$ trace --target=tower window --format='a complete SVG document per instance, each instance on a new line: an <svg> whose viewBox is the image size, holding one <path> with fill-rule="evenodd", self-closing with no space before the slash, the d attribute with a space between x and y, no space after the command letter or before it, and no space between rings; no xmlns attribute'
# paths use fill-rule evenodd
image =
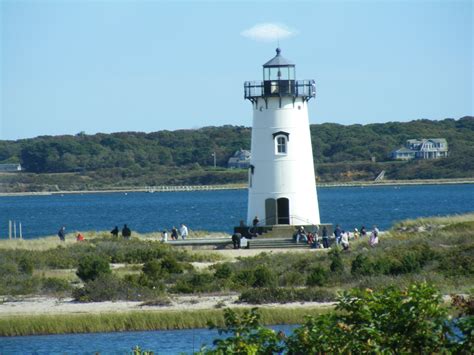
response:
<svg viewBox="0 0 474 355"><path fill-rule="evenodd" d="M287 138L284 136L278 136L276 140L276 153L279 154L287 154Z"/></svg>

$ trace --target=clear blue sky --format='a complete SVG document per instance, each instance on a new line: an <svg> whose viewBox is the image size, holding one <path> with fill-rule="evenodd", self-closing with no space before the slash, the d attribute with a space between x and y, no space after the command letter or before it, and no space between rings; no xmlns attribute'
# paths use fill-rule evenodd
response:
<svg viewBox="0 0 474 355"><path fill-rule="evenodd" d="M405 121L421 118L438 119L473 115L473 1L422 1L230 2L90 1L49 1L1 0L1 100L0 139L13 139L47 135L127 131L156 131L229 124L251 126L251 104L243 99L243 81L262 79L261 65L273 56L277 43L257 41L244 36L242 32L257 24L271 23L284 25L297 34L280 41L283 55L296 63L297 79L316 79L318 96L310 105L310 123L334 122L342 124Z"/></svg>

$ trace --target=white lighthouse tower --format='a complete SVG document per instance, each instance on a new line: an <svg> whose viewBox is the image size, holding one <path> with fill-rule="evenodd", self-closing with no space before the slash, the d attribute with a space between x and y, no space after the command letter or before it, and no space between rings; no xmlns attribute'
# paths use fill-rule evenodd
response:
<svg viewBox="0 0 474 355"><path fill-rule="evenodd" d="M320 225L320 220L315 178L308 114L308 101L315 96L315 80L295 80L295 65L281 56L281 50L277 48L275 57L263 65L263 81L253 82L245 82L245 99L251 100L253 111L253 120L251 142L251 157L249 173L248 206L247 222L250 226L257 215L261 225Z"/></svg>

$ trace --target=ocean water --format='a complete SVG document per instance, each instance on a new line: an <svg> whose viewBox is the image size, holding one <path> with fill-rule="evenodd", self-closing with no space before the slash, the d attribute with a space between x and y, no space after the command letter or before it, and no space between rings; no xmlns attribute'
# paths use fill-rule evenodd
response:
<svg viewBox="0 0 474 355"><path fill-rule="evenodd" d="M222 190L216 191L145 193L116 193L74 194L35 196L0 196L0 238L8 238L8 220L14 220L22 223L23 238L33 238L56 234L61 225L66 225L67 232L101 230L110 230L117 224L120 229L125 222L135 231L143 233L157 231L184 223L191 229L226 232L230 233L240 220L246 218L247 198L247 190ZM332 187L318 188L318 197L322 223L340 224L343 229L352 229L364 225L369 228L375 224L382 230L388 229L397 221L420 217L459 214L474 211L474 184L454 185L381 186L375 187Z"/></svg>
<svg viewBox="0 0 474 355"><path fill-rule="evenodd" d="M33 354L37 355L56 354L130 354L133 347L139 345L142 350L153 350L155 354L191 354L199 349L204 345L211 347L214 339L221 337L216 330L202 329L188 329L186 330L173 330L149 331L98 333L54 335L7 337L0 337L0 354ZM270 327L278 331L282 329L288 336L296 326L293 325L281 325Z"/></svg>

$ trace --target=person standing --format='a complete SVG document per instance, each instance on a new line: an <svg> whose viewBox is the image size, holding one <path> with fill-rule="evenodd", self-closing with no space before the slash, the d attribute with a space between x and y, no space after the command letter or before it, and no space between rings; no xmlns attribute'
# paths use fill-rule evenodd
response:
<svg viewBox="0 0 474 355"><path fill-rule="evenodd" d="M329 240L327 228L326 226L323 226L322 233L322 237L323 247L325 248L329 248Z"/></svg>
<svg viewBox="0 0 474 355"><path fill-rule="evenodd" d="M361 239L365 237L366 237L367 233L365 226L362 226L360 230L360 233Z"/></svg>
<svg viewBox="0 0 474 355"><path fill-rule="evenodd" d="M180 227L180 233L182 240L185 240L187 238L188 234L188 230L187 226L186 226L182 223Z"/></svg>
<svg viewBox="0 0 474 355"><path fill-rule="evenodd" d="M335 230L334 233L336 241L336 244L340 245L339 244L341 243L342 231L339 225L337 225Z"/></svg>
<svg viewBox="0 0 474 355"><path fill-rule="evenodd" d="M129 240L131 236L131 231L127 225L128 224L124 224L124 226L122 230L122 236L125 240Z"/></svg>
<svg viewBox="0 0 474 355"><path fill-rule="evenodd" d="M378 237L379 231L378 229L374 224L369 241L369 245L372 247L374 247L379 243L379 239Z"/></svg>
<svg viewBox="0 0 474 355"><path fill-rule="evenodd" d="M166 229L164 231L163 229L161 242L166 243L168 240L168 233Z"/></svg>
<svg viewBox="0 0 474 355"><path fill-rule="evenodd" d="M341 236L341 244L344 250L348 250L349 248L349 233L343 231L342 235Z"/></svg>
<svg viewBox="0 0 474 355"><path fill-rule="evenodd" d="M172 228L171 235L171 239L174 240L178 240L178 231L176 227L174 225Z"/></svg>
<svg viewBox="0 0 474 355"><path fill-rule="evenodd" d="M60 241L65 242L65 238L66 234L65 230L66 230L65 226L62 226L58 232L58 236L60 240Z"/></svg>
<svg viewBox="0 0 474 355"><path fill-rule="evenodd" d="M118 226L114 226L116 227L110 232L114 238L118 238L119 231Z"/></svg>
<svg viewBox="0 0 474 355"><path fill-rule="evenodd" d="M355 228L353 233L354 239L354 240L358 240L359 238L359 232L357 228Z"/></svg>

